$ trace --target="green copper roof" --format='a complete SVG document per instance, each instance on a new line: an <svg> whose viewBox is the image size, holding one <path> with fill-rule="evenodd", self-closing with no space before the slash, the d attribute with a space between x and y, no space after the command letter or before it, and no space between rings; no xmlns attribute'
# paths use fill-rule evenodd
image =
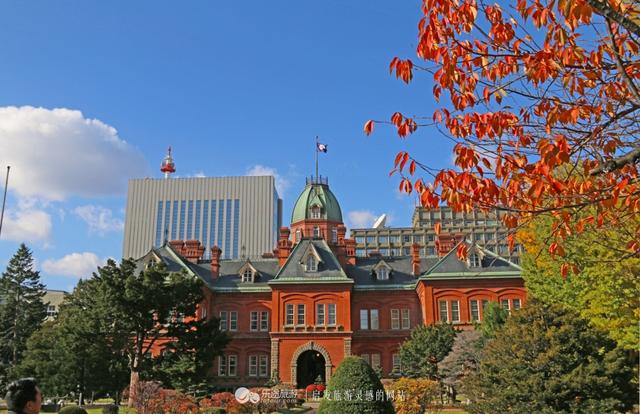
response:
<svg viewBox="0 0 640 414"><path fill-rule="evenodd" d="M311 208L318 205L321 209L321 218L328 221L343 222L342 218L341 209L336 198L329 188L326 179L318 180L314 179L307 181L307 185L297 200L293 209L291 223L295 223L299 221L311 218Z"/></svg>

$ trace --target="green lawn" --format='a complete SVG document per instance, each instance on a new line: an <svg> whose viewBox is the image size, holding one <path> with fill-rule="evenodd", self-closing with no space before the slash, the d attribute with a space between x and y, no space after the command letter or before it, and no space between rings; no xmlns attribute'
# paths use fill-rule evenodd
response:
<svg viewBox="0 0 640 414"><path fill-rule="evenodd" d="M125 407L121 407L119 413L122 414L135 414L135 410L133 409L129 409ZM103 409L99 408L95 408L93 409L89 409L87 410L88 414L101 414ZM0 414L7 414L7 410L0 410ZM54 413L40 413L43 414L56 414Z"/></svg>

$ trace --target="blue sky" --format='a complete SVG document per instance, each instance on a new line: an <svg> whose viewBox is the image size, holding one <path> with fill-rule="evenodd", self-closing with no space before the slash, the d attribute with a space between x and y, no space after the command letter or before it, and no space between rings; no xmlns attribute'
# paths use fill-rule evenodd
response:
<svg viewBox="0 0 640 414"><path fill-rule="evenodd" d="M405 141L397 138L392 129L378 124L372 137L365 137L361 130L366 119L388 119L394 111L429 117L435 108L429 76L418 77L409 87L388 74L388 65L393 56L414 57L420 2L328 0L319 2L297 1L264 2L162 1L57 1L3 2L0 7L0 184L9 163L12 167L4 225L0 245L0 266L3 270L22 240L32 249L45 284L54 289L71 289L80 277L85 277L108 257L120 258L127 178L161 175L158 168L167 146L172 145L179 176L229 176L265 172L277 173L287 224L292 205L304 185L304 177L313 173L315 136L328 145L328 154L321 154L320 169L340 201L347 226L370 226L374 217L387 212L393 226L409 226L414 199L398 194L398 177L388 177L397 151L408 150L433 167L451 167L451 149L435 130L423 129Z"/></svg>

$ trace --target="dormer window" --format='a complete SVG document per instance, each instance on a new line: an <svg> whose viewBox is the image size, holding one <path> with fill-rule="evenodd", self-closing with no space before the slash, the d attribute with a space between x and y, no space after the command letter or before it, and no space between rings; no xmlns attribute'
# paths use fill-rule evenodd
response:
<svg viewBox="0 0 640 414"><path fill-rule="evenodd" d="M299 242L302 238L302 233L300 229L297 229L295 235L296 233L296 242Z"/></svg>
<svg viewBox="0 0 640 414"><path fill-rule="evenodd" d="M374 274L377 280L388 280L390 277L392 269L383 259L379 263L374 266L372 270L372 274Z"/></svg>
<svg viewBox="0 0 640 414"><path fill-rule="evenodd" d="M239 274L241 278L241 282L246 283L250 283L255 282L258 277L259 279L259 274L257 270L253 266L248 258L244 265L238 270L238 274Z"/></svg>
<svg viewBox="0 0 640 414"><path fill-rule="evenodd" d="M378 268L376 272L378 281L379 280L388 280L389 278L389 272L387 268L382 266Z"/></svg>
<svg viewBox="0 0 640 414"><path fill-rule="evenodd" d="M322 236L321 235L320 228L317 226L316 225L313 229L313 237L314 237L318 238Z"/></svg>
<svg viewBox="0 0 640 414"><path fill-rule="evenodd" d="M476 253L474 252L469 255L469 267L476 268L482 267L481 266L481 260L480 256Z"/></svg>
<svg viewBox="0 0 640 414"><path fill-rule="evenodd" d="M318 264L316 259L313 255L309 255L307 258L306 263L306 271L309 272L316 272L317 270L317 266Z"/></svg>
<svg viewBox="0 0 640 414"><path fill-rule="evenodd" d="M247 268L242 274L242 282L252 282L253 280L253 271L249 268Z"/></svg>
<svg viewBox="0 0 640 414"><path fill-rule="evenodd" d="M321 208L318 206L313 206L311 209L311 218L314 219L320 219L321 217Z"/></svg>

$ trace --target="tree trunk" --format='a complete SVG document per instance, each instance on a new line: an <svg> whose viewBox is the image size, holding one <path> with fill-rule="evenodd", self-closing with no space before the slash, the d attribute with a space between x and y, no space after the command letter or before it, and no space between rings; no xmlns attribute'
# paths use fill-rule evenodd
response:
<svg viewBox="0 0 640 414"><path fill-rule="evenodd" d="M139 372L136 370L132 369L130 379L129 393L128 406L129 408L133 408L137 392L138 385L139 379Z"/></svg>

